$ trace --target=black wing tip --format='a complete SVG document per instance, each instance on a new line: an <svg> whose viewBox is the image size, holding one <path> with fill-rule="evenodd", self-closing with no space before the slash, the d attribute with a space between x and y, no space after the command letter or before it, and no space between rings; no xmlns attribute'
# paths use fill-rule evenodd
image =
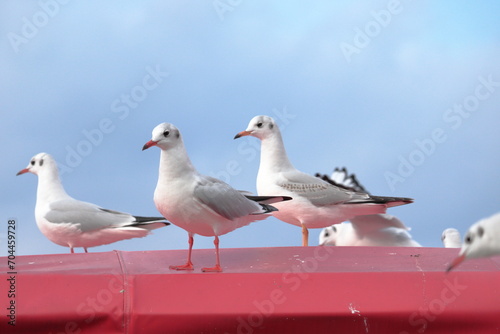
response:
<svg viewBox="0 0 500 334"><path fill-rule="evenodd" d="M247 195L243 195L247 198L253 201L258 202L274 199L281 199L281 201L285 201L292 200L293 198L289 196L263 196Z"/></svg>
<svg viewBox="0 0 500 334"><path fill-rule="evenodd" d="M269 213L274 212L279 210L275 207L271 205L267 204L260 204L265 211L264 213Z"/></svg>
<svg viewBox="0 0 500 334"><path fill-rule="evenodd" d="M151 221L147 222L135 222L132 224L127 226L133 226L137 227L144 226L157 223L165 224L163 225L167 226L171 225L171 223L166 221Z"/></svg>
<svg viewBox="0 0 500 334"><path fill-rule="evenodd" d="M166 225L170 225L170 224L167 220L166 222L166 218L162 217L150 217L138 216L134 216L134 222L139 223L150 223L157 222L161 223L162 222L166 224Z"/></svg>
<svg viewBox="0 0 500 334"><path fill-rule="evenodd" d="M365 193L370 194L363 185L362 186L354 173L349 174L345 166L341 168L337 167L334 170L334 172L340 172L344 174L344 180L352 180L349 182L353 183L353 186L349 186L342 183L339 183L331 179L328 175L324 174L316 173L315 176L319 178L328 183L346 190Z"/></svg>
<svg viewBox="0 0 500 334"><path fill-rule="evenodd" d="M367 203L374 204L382 204L401 203L397 205L392 205L394 206L410 204L414 202L413 198L394 197L374 196L370 196L370 198L361 200L355 200L348 202L344 203L347 204L360 204L364 203L369 204Z"/></svg>
<svg viewBox="0 0 500 334"><path fill-rule="evenodd" d="M414 198L398 197L376 196L371 196L371 198L372 202L380 204L390 203L397 202L401 202L405 204L410 204L414 202Z"/></svg>

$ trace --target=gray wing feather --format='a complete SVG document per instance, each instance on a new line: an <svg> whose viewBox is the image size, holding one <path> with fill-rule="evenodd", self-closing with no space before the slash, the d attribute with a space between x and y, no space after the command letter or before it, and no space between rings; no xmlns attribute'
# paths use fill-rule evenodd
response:
<svg viewBox="0 0 500 334"><path fill-rule="evenodd" d="M43 217L50 222L56 224L75 224L83 232L112 227L120 227L132 223L134 219L130 214L109 210L103 209L91 203L83 202L70 199L72 200L63 200L54 202L50 204L50 211Z"/></svg>
<svg viewBox="0 0 500 334"><path fill-rule="evenodd" d="M366 194L353 192L328 183L318 178L295 170L294 172L282 173L283 179L279 186L291 192L308 200L313 204L319 206L323 206L344 203L351 201L359 201L368 200L370 197Z"/></svg>
<svg viewBox="0 0 500 334"><path fill-rule="evenodd" d="M196 186L194 190L194 196L201 202L220 215L230 220L262 211L260 205L248 199L240 192L234 189L227 184L215 178L204 176Z"/></svg>

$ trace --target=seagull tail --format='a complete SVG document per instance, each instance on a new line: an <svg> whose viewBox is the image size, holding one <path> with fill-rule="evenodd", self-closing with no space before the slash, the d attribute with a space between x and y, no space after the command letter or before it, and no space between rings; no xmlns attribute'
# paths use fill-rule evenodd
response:
<svg viewBox="0 0 500 334"><path fill-rule="evenodd" d="M270 204L285 201L291 200L292 198L293 197L285 196L261 196L247 195L245 194L244 196L249 199L258 203L262 205L265 204ZM277 209L273 210L271 211L277 211L275 210Z"/></svg>
<svg viewBox="0 0 500 334"><path fill-rule="evenodd" d="M135 220L132 224L131 224L127 226L134 227L138 227L143 228L149 230L151 230L159 228L170 225L170 223L166 221L164 217L149 217L137 216L133 216Z"/></svg>
<svg viewBox="0 0 500 334"><path fill-rule="evenodd" d="M268 214L279 210L276 207L272 206L273 205L259 203L263 211L261 212L253 213L254 215L257 214L257 215L262 214Z"/></svg>
<svg viewBox="0 0 500 334"><path fill-rule="evenodd" d="M383 204L388 206L386 207L392 207L409 204L414 202L413 198L398 197L376 196L371 195L368 199L364 200L357 200L346 203L347 204L371 203L376 204Z"/></svg>

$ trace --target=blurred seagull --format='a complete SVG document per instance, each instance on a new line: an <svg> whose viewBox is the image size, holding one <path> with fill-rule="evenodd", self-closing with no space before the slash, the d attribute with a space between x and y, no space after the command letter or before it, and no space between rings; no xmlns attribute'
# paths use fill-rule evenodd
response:
<svg viewBox="0 0 500 334"><path fill-rule="evenodd" d="M279 211L273 212L274 216L281 220L302 228L302 246L308 246L308 228L322 228L348 220L356 216L385 213L386 209L390 207L412 203L413 199L407 198L374 196L345 189L328 183L316 177L301 172L293 167L287 156L279 128L273 119L268 116L256 116L250 122L246 130L237 134L234 139L249 135L261 139L261 158L257 181L257 190L259 195L270 195L281 194L292 197L292 201L275 204Z"/></svg>
<svg viewBox="0 0 500 334"><path fill-rule="evenodd" d="M353 217L351 221L333 225L322 230L319 237L319 245L332 246L382 246L405 247L422 247L419 243L412 239L407 227L396 217L386 214L378 214L376 215L368 215Z"/></svg>
<svg viewBox="0 0 500 334"><path fill-rule="evenodd" d="M412 239L408 229L397 217L387 214L376 214L352 217L350 221L324 228L321 232L319 238L319 244L329 246L385 246L408 247L422 247L419 243ZM317 173L316 176L333 185L354 191L368 193L353 174L348 174L346 168L335 168L331 177Z"/></svg>
<svg viewBox="0 0 500 334"><path fill-rule="evenodd" d="M481 220L472 225L468 230L465 236L463 244L458 256L452 262L446 270L449 271L456 267L466 259L488 257L496 255L500 255L500 212L490 217Z"/></svg>
<svg viewBox="0 0 500 334"><path fill-rule="evenodd" d="M454 228L448 228L444 230L442 234L441 239L445 248L461 248L462 245L460 232L456 229Z"/></svg>
<svg viewBox="0 0 500 334"><path fill-rule="evenodd" d="M174 224L188 231L189 250L186 265L170 266L171 269L180 270L192 270L191 253L195 234L206 236L214 236L214 243L216 251L216 266L209 268L202 268L202 271L215 272L222 271L219 256L219 236L255 221L267 218L276 208L270 205L275 202L289 200L289 197L279 196L250 196L234 189L224 182L212 177L201 175L192 164L186 152L180 132L173 124L163 123L155 127L152 132L152 139L144 145L143 150L157 145L161 150L158 182L154 194L154 201L159 212L166 217Z"/></svg>
<svg viewBox="0 0 500 334"><path fill-rule="evenodd" d="M52 156L46 153L39 153L33 157L27 167L16 174L20 175L29 172L38 176L37 197L35 211L35 216L38 228L49 240L59 245L70 248L72 254L75 247L83 247L86 253L88 248L108 244L121 240L147 236L151 230L169 225L163 217L147 217L133 216L129 214L102 208L97 205L77 200L69 196L65 191L60 180L56 163Z"/></svg>

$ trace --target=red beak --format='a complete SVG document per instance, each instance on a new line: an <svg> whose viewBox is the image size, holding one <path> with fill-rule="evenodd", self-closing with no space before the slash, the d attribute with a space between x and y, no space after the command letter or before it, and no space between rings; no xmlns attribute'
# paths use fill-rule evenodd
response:
<svg viewBox="0 0 500 334"><path fill-rule="evenodd" d="M447 269L447 272L451 271L454 268L464 261L466 257L464 252L464 254L461 255L455 258L452 262Z"/></svg>
<svg viewBox="0 0 500 334"><path fill-rule="evenodd" d="M29 172L29 170L30 169L26 168L21 170L16 174L16 176Z"/></svg>
<svg viewBox="0 0 500 334"><path fill-rule="evenodd" d="M145 150L153 146L156 146L157 144L158 143L151 140L149 141L143 146L142 150Z"/></svg>
<svg viewBox="0 0 500 334"><path fill-rule="evenodd" d="M247 130L240 132L237 134L236 135L234 138L235 139L245 136L247 136L251 134L253 132L249 131L245 131Z"/></svg>

